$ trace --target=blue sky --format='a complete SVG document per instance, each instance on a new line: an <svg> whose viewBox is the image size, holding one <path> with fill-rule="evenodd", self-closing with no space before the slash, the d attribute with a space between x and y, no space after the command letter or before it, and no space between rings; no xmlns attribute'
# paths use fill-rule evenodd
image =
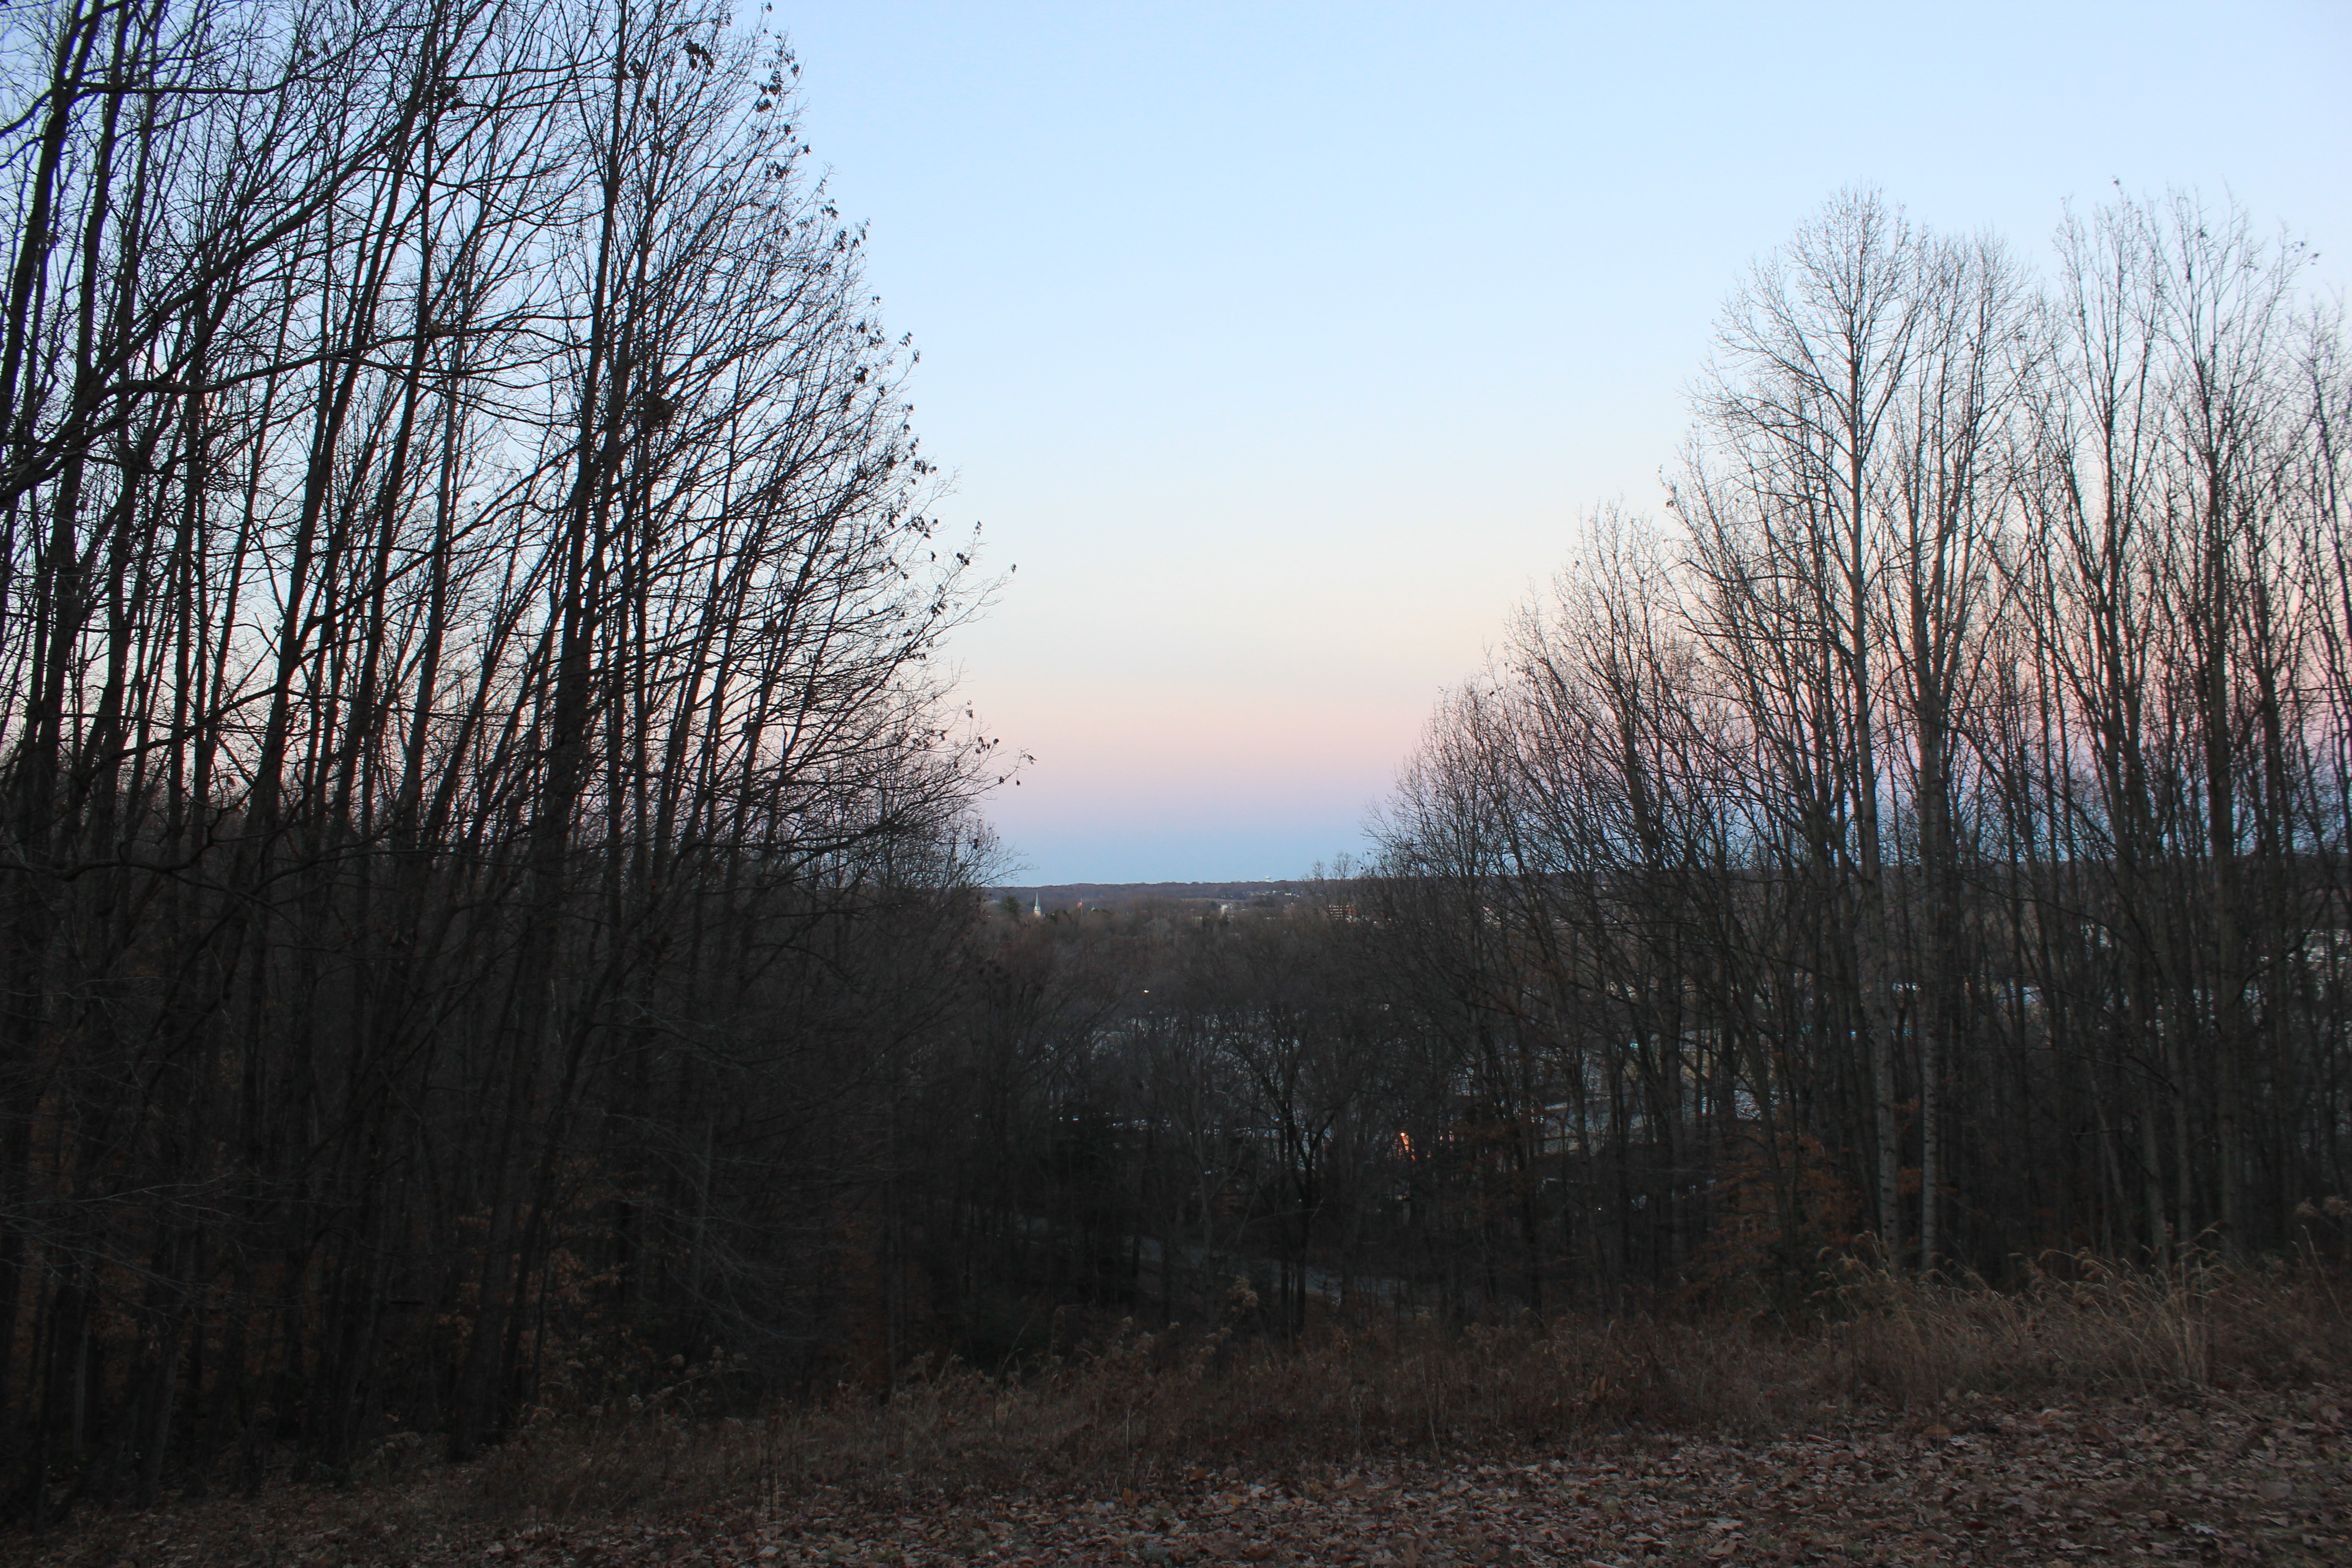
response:
<svg viewBox="0 0 2352 1568"><path fill-rule="evenodd" d="M989 805L1024 882L1288 877L1351 848L1443 688L1475 671L1511 611L1563 563L1580 513L1605 499L1654 510L1714 313L1744 268L1843 184L1874 184L1935 228L1996 231L2038 264L2066 202L2189 186L2314 244L2313 284L2340 297L2352 269L2352 4L2020 6L1121 5L782 4L763 19L788 33L803 63L803 124L846 216L870 222L870 280L923 354L912 392L927 454L957 476L943 518L983 524L987 562L1020 567L989 617L957 638L965 689L991 731L1037 761Z"/></svg>

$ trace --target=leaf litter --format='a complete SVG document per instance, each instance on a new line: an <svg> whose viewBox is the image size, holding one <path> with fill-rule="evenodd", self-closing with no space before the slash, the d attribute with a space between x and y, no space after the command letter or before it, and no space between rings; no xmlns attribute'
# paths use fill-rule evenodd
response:
<svg viewBox="0 0 2352 1568"><path fill-rule="evenodd" d="M1373 1568L1444 1568L1463 1564L2058 1563L2092 1560L2352 1563L2352 1389L2312 1384L2296 1389L2161 1393L2047 1405L1981 1396L1921 1409L1828 1411L1816 1427L1759 1440L1625 1429L1517 1447L1499 1442L1443 1455L1391 1451L1255 1475L1241 1465L1126 1478L1059 1474L995 1491L887 1468L832 1484L777 1485L666 1511L657 1493L624 1518L501 1521L467 1510L463 1470L341 1491L283 1487L247 1500L174 1500L151 1511L110 1513L16 1542L31 1568L435 1568L460 1563L517 1568L793 1568L820 1564L929 1565L1346 1563Z"/></svg>

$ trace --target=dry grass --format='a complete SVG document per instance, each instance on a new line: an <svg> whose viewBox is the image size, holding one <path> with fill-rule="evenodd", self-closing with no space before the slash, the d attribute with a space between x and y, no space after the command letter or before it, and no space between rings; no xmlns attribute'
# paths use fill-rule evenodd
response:
<svg viewBox="0 0 2352 1568"><path fill-rule="evenodd" d="M2195 1260L2163 1271L2123 1268L2087 1255L2046 1258L2020 1292L1932 1286L1859 1273L1838 1291L1842 1310L1824 1336L1853 1391L1876 1390L1905 1404L1958 1392L2001 1393L2043 1388L2073 1393L2136 1392L2163 1387L2267 1385L2341 1374L2351 1354L2343 1295L2324 1271L2244 1271Z"/></svg>
<svg viewBox="0 0 2352 1568"><path fill-rule="evenodd" d="M456 1565L499 1551L616 1568L670 1563L692 1542L767 1540L782 1521L892 1525L1024 1495L1097 1532L1114 1505L1146 1527L1154 1499L1202 1497L1243 1477L1318 1495L1373 1471L1507 1476L1531 1456L1571 1450L1611 1456L1627 1475L1644 1453L1683 1477L1682 1453L1755 1482L1779 1448L1826 1432L1892 1451L1967 1439L1987 1465L2106 1464L2136 1487L2157 1447L2191 1472L2236 1468L2251 1510L2276 1481L2258 1432L2339 1432L2352 1351L2341 1273L2190 1267L2152 1274L2057 1257L2020 1292L1921 1284L1848 1265L1802 1323L1717 1313L1478 1325L1325 1323L1305 1345L1286 1349L1222 1332L1150 1334L1119 1323L1026 1379L994 1377L953 1363L929 1368L886 1401L855 1391L752 1422L692 1416L680 1406L719 1387L687 1377L630 1414L552 1417L481 1460L451 1468L415 1436L388 1442L349 1489L278 1484L257 1498L180 1496L148 1512L93 1509L21 1543L28 1560L70 1568L162 1560L237 1568L269 1560ZM1694 1530L1748 1504L1727 1494L1692 1516Z"/></svg>
<svg viewBox="0 0 2352 1568"><path fill-rule="evenodd" d="M2342 1292L2321 1273L2240 1272L2201 1263L2158 1274L2060 1258L2020 1292L1930 1285L1852 1267L1801 1331L1755 1320L1581 1320L1467 1327L1328 1325L1304 1345L1285 1349L1210 1335L1148 1334L1125 1324L1027 1380L998 1379L953 1363L919 1373L886 1402L857 1392L757 1422L698 1422L667 1413L561 1424L512 1443L472 1473L461 1506L476 1517L557 1519L696 1506L751 1492L777 1500L815 1485L850 1486L908 1476L992 1489L1135 1487L1242 1461L1256 1470L1352 1460L1380 1449L1483 1450L1629 1426L1754 1436L1821 1425L1861 1406L1926 1409L1977 1395L2046 1399L2157 1390L2294 1384L2352 1374L2352 1344Z"/></svg>

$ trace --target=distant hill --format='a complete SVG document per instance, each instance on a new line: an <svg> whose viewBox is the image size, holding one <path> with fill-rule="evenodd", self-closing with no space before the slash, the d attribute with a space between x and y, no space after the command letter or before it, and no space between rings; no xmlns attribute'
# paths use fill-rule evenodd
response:
<svg viewBox="0 0 2352 1568"><path fill-rule="evenodd" d="M1075 908L1081 904L1089 909L1125 909L1155 902L1246 902L1256 898L1277 903L1305 896L1306 884L1296 880L1263 881L1173 882L1127 884L1073 884L991 888L987 893L992 901L1012 895L1025 907L1034 901L1047 910Z"/></svg>

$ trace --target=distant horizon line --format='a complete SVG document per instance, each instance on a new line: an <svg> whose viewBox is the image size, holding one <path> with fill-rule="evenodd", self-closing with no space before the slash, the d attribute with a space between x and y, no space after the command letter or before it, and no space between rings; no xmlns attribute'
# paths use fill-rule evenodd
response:
<svg viewBox="0 0 2352 1568"><path fill-rule="evenodd" d="M1066 891L1084 889L1127 890L1148 889L1199 888L1278 889L1308 884L1315 879L1304 877L1154 879L1126 882L1089 881L1045 882L1030 884L989 884L982 890L992 894Z"/></svg>

